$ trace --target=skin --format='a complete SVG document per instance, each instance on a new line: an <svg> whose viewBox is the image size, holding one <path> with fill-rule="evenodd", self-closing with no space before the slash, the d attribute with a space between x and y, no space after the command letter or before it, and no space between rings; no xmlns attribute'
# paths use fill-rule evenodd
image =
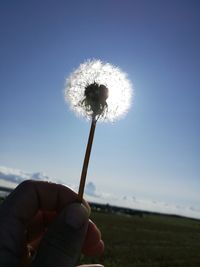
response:
<svg viewBox="0 0 200 267"><path fill-rule="evenodd" d="M36 251L41 258L45 258L49 254L49 250L44 241L46 236L51 238L52 234L47 234L51 232L55 233L59 230L60 224L63 228L62 221L69 212L76 210L83 213L83 222L80 229L70 231L64 241L65 242L64 246L69 252L75 245L76 249L70 254L78 254L70 257L77 259L81 250L85 255L92 256L100 256L103 252L104 248L104 244L101 238L101 234L98 228L92 221L88 219L90 212L90 208L87 202L83 200L83 206L79 203L77 203L77 194L69 188L59 184L45 182L27 181L20 184L6 199L0 207L0 259L13 262L11 265L4 265L13 267L18 266L20 261L21 266L29 266ZM100 267L103 265L94 264L89 265L83 265L80 267ZM71 262L65 265L55 265L59 267L65 266L72 267ZM58 249L63 250L62 244L58 244ZM30 265L35 267L42 266L42 265L36 263L35 265ZM69 231L68 226L66 226L66 231ZM54 266L54 262L53 264L48 266ZM79 239L79 232L81 237ZM37 252L41 250L40 254Z"/></svg>

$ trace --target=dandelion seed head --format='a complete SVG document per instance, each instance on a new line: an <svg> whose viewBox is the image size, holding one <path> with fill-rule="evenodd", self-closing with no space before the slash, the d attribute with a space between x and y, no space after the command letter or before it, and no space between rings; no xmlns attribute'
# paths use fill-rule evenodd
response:
<svg viewBox="0 0 200 267"><path fill-rule="evenodd" d="M84 117L88 119L95 117L100 121L114 121L120 118L125 115L129 108L131 104L132 90L132 85L128 78L126 73L122 72L119 68L112 65L108 63L105 63L99 60L88 60L80 65L66 80L65 88L64 92L65 96L65 100L69 103L72 109L76 114ZM98 99L96 108L95 105L95 99ZM96 98L98 94L99 98Z"/></svg>

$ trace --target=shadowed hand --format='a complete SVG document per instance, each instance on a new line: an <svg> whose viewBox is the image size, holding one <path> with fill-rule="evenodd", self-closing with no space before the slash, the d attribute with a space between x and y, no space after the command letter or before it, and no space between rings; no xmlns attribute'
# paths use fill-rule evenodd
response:
<svg viewBox="0 0 200 267"><path fill-rule="evenodd" d="M6 199L0 206L0 267L28 266L33 267L51 267L55 266L60 267L74 267L78 261L81 251L86 255L91 256L98 256L103 253L104 247L100 232L96 225L89 219L90 208L87 202L83 200L83 204L77 203L77 194L69 188L65 186L57 184L45 182L25 181L18 186ZM82 267L100 267L103 265L94 264L89 265L82 265Z"/></svg>

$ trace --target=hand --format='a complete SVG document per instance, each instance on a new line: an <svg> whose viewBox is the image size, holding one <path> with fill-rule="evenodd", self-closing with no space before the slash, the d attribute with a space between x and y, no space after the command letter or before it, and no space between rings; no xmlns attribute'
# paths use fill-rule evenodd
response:
<svg viewBox="0 0 200 267"><path fill-rule="evenodd" d="M97 227L92 221L88 219L90 210L89 206L85 200L83 204L77 203L77 194L69 188L62 185L47 182L25 181L18 186L6 199L0 206L0 267L28 266L35 267L74 267L79 257L81 250L85 254L91 256L101 255L104 249L104 245L101 239L101 234ZM100 267L103 265L94 264L92 265L83 265L82 267Z"/></svg>

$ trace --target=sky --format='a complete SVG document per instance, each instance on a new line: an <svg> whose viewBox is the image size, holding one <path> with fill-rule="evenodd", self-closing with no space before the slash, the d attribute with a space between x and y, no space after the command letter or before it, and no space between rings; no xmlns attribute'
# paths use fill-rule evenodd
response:
<svg viewBox="0 0 200 267"><path fill-rule="evenodd" d="M63 93L65 80L74 69L87 59L98 59L118 66L127 73L134 86L134 99L130 110L124 119L113 123L99 123L96 130L87 179L89 186L97 200L120 205L186 215L200 218L200 118L200 74L200 1L191 0L151 0L123 0L82 1L46 0L42 1L36 0L1 1L0 6L0 164L0 185L9 180L9 176L13 171L13 177L16 173L28 173L30 178L35 173L44 173L44 176L71 186L77 189L90 125L88 121L76 117L65 102Z"/></svg>

